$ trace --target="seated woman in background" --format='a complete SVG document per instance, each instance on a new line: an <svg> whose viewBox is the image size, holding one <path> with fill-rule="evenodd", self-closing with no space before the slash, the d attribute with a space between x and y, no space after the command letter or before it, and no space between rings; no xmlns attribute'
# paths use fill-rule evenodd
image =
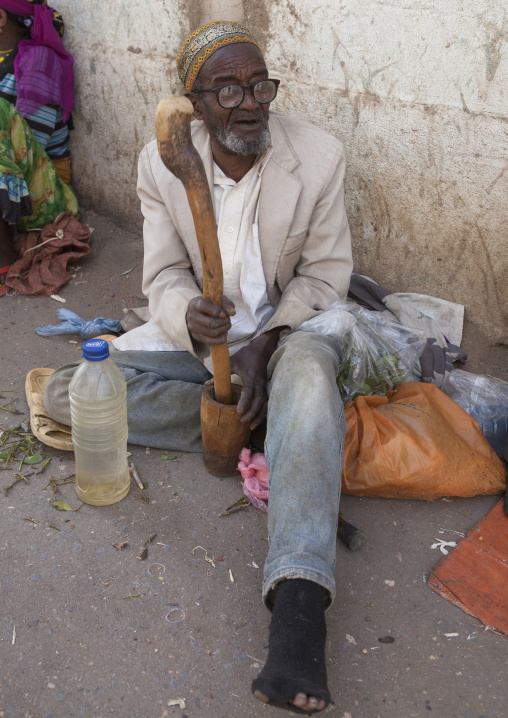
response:
<svg viewBox="0 0 508 718"><path fill-rule="evenodd" d="M68 123L74 103L74 89L73 58L65 49L61 38L64 26L61 16L46 5L46 0L0 0L0 283L0 296L6 292L5 280L11 265L16 259L12 244L16 233L41 228L53 221L63 210L68 210L75 216L79 215L77 200L69 184L71 175L68 136Z"/></svg>

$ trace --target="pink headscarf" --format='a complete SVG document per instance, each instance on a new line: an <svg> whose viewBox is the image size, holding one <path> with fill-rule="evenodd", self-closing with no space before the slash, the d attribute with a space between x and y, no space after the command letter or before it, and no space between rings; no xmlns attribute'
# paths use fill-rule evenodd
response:
<svg viewBox="0 0 508 718"><path fill-rule="evenodd" d="M18 53L15 59L14 70L18 85L18 93L16 108L23 115L29 114L45 104L59 104L62 108L64 121L67 121L74 106L74 88L73 57L65 49L61 38L53 26L53 9L45 5L33 4L25 0L0 0L0 9L22 16L33 16L34 20L31 29L31 39L23 40L18 44Z"/></svg>

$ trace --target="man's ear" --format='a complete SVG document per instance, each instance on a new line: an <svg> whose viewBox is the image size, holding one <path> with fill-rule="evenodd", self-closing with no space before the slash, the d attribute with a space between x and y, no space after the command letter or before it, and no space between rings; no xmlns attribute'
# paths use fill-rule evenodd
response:
<svg viewBox="0 0 508 718"><path fill-rule="evenodd" d="M184 94L191 102L194 108L194 118L199 120L203 120L203 111L201 99L198 95L192 92L188 92Z"/></svg>
<svg viewBox="0 0 508 718"><path fill-rule="evenodd" d="M0 9L0 27L4 27L6 24L8 20L8 18L6 12L2 9Z"/></svg>

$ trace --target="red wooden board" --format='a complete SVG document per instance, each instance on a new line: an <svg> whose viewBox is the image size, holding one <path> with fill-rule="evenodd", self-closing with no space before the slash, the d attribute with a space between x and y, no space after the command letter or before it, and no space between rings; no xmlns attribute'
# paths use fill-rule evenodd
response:
<svg viewBox="0 0 508 718"><path fill-rule="evenodd" d="M508 635L508 519L503 510L504 498L470 532L449 555L442 559L430 575L428 585L437 593L458 606L467 613L479 619L486 625Z"/></svg>

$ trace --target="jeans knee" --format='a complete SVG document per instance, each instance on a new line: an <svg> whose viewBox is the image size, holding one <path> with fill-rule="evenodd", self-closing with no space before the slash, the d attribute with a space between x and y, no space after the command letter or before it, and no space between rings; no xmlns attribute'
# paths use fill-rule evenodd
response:
<svg viewBox="0 0 508 718"><path fill-rule="evenodd" d="M333 340L326 336L314 333L301 331L290 334L274 355L276 368L285 369L305 377L307 382L313 378L328 378L332 375L336 376L338 372L338 356Z"/></svg>

